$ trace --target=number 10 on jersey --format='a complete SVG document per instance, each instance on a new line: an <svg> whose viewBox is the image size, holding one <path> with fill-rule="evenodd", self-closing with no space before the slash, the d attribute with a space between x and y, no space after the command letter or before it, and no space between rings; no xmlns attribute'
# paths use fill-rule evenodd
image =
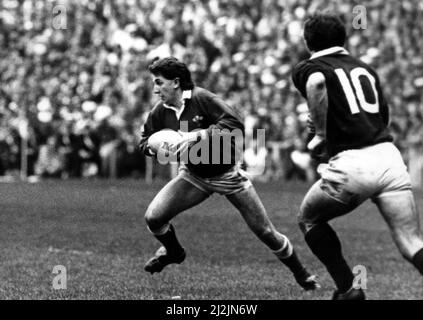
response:
<svg viewBox="0 0 423 320"><path fill-rule="evenodd" d="M340 82L346 97L352 114L360 113L360 108L369 113L379 113L379 103L378 94L376 88L376 80L367 70L361 67L357 67L350 71L351 84L344 69L339 68L334 70ZM360 77L365 77L368 81L364 81L364 89L363 84L360 80ZM373 98L368 96L373 92ZM357 103L358 100L359 106Z"/></svg>

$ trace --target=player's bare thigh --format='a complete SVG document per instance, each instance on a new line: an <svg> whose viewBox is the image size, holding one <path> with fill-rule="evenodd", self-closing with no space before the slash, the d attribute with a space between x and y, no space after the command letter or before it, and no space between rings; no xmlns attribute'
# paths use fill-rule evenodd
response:
<svg viewBox="0 0 423 320"><path fill-rule="evenodd" d="M238 193L231 194L226 196L229 201L238 209L246 220L252 224L261 225L267 223L268 219L266 211L262 202L253 186L251 186Z"/></svg>
<svg viewBox="0 0 423 320"><path fill-rule="evenodd" d="M304 198L299 210L298 221L302 231L305 233L313 227L317 223L322 222L326 222L339 216L345 215L355 209L361 202L357 201L353 201L347 204L331 196L326 192L322 190L320 186L322 182L320 178L309 190Z"/></svg>
<svg viewBox="0 0 423 320"><path fill-rule="evenodd" d="M197 187L182 178L179 175L173 179L162 188L151 202L146 212L145 217L150 228L151 229L159 228L181 212L186 210L200 203L209 197L209 194L201 190Z"/></svg>

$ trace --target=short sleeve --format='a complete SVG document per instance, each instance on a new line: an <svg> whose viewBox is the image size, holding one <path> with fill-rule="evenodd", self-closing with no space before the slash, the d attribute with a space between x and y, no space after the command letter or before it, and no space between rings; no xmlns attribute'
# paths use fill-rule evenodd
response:
<svg viewBox="0 0 423 320"><path fill-rule="evenodd" d="M305 60L296 65L293 70L292 75L292 80L295 86L299 91L304 98L307 98L306 89L306 87L307 81L310 75L316 72L320 72L324 73L324 72L323 68L318 65L313 63L309 60Z"/></svg>

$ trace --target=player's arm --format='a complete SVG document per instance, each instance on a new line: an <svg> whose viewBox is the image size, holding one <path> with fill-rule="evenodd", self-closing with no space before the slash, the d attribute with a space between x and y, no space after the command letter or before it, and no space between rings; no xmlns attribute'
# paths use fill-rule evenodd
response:
<svg viewBox="0 0 423 320"><path fill-rule="evenodd" d="M146 121L143 126L141 130L141 138L139 144L139 148L141 152L147 156L155 156L155 152L150 148L148 144L148 140L151 135L159 130L155 127L153 119L153 113L151 112L148 116Z"/></svg>
<svg viewBox="0 0 423 320"><path fill-rule="evenodd" d="M229 136L231 142L233 137L235 137L236 141L243 141L244 131L244 126L234 110L229 107L222 99L215 95L207 92L201 94L197 99L203 114L207 117L209 122L212 123L208 128L190 132L180 132L182 139L176 147L170 146L170 150L178 154L182 154L188 150L195 144L200 141L218 135L219 139L225 136Z"/></svg>
<svg viewBox="0 0 423 320"><path fill-rule="evenodd" d="M380 108L379 108L382 119L385 125L388 126L390 121L389 113L389 109L388 104L385 98L385 96L381 88L380 82L379 78L377 74L374 74L376 81L376 86L379 98L379 100Z"/></svg>
<svg viewBox="0 0 423 320"><path fill-rule="evenodd" d="M202 106L209 119L212 124L205 130L208 136L212 136L215 132L219 132L220 135L225 134L225 130L229 134L235 130L239 130L244 134L244 126L239 116L234 109L229 106L223 99L215 95L208 95L204 97L204 103L202 103Z"/></svg>
<svg viewBox="0 0 423 320"><path fill-rule="evenodd" d="M325 142L326 136L326 127L328 104L328 98L325 78L322 72L315 72L310 75L306 83L306 91L307 101L310 113L310 117L313 124L315 132L315 136L308 145L308 148L312 151L318 147Z"/></svg>
<svg viewBox="0 0 423 320"><path fill-rule="evenodd" d="M181 144L187 148L187 144L191 145L201 140L212 136L217 133L221 136L226 135L233 135L235 129L238 129L240 133L244 134L244 126L237 113L219 97L205 92L203 95L199 97L199 102L202 110L212 123L208 128L193 132L183 133L185 132L180 132L183 136L183 140Z"/></svg>

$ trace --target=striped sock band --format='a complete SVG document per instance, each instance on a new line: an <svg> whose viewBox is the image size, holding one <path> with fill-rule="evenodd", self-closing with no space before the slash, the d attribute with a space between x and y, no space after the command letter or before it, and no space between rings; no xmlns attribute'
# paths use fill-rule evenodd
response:
<svg viewBox="0 0 423 320"><path fill-rule="evenodd" d="M156 230L152 230L147 226L148 229L153 235L158 236L163 235L168 232L170 227L170 223L166 223L160 228Z"/></svg>
<svg viewBox="0 0 423 320"><path fill-rule="evenodd" d="M293 252L293 247L291 243L287 237L283 235L282 236L284 239L284 243L281 248L273 252L278 258L279 259L285 259L291 256Z"/></svg>

